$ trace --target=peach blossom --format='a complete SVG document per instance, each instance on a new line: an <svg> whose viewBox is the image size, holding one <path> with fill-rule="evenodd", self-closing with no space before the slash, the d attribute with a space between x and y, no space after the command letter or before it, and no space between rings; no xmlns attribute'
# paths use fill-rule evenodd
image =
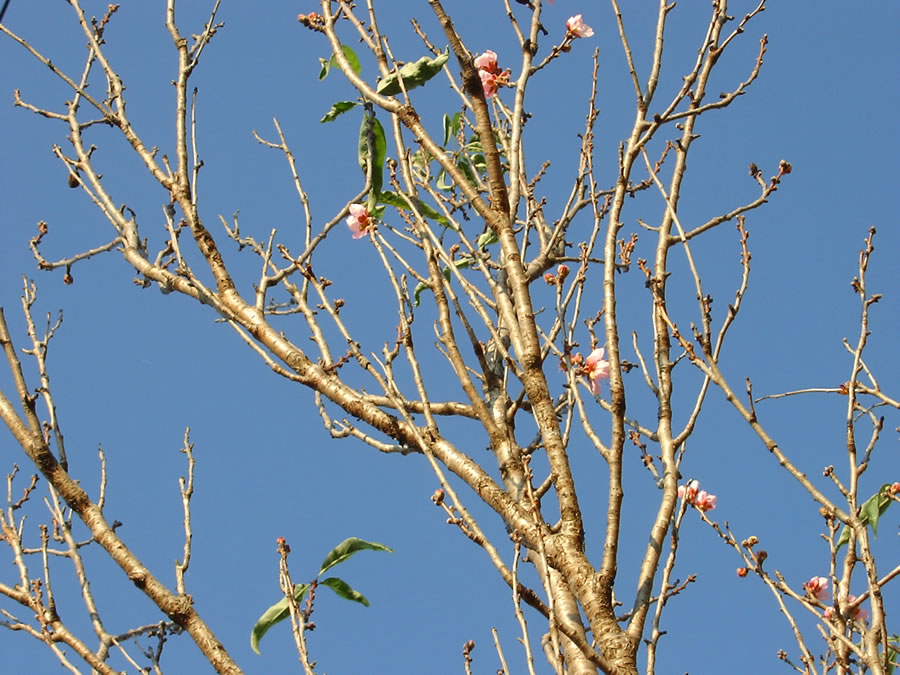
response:
<svg viewBox="0 0 900 675"><path fill-rule="evenodd" d="M592 28L583 22L581 13L569 18L566 23L566 26L569 34L576 38L585 38L593 36L594 32Z"/></svg>
<svg viewBox="0 0 900 675"><path fill-rule="evenodd" d="M592 351L590 355L586 358L585 363L591 392L596 396L601 394L601 380L609 378L610 372L609 362L603 358L604 352L604 348L597 348Z"/></svg>
<svg viewBox="0 0 900 675"><path fill-rule="evenodd" d="M349 209L350 215L346 218L346 223L350 229L354 239L363 238L373 225L369 212L366 207L360 204L350 204Z"/></svg>
<svg viewBox="0 0 900 675"><path fill-rule="evenodd" d="M809 581L804 584L804 588L819 601L824 602L825 600L828 589L828 580L826 577L814 576Z"/></svg>

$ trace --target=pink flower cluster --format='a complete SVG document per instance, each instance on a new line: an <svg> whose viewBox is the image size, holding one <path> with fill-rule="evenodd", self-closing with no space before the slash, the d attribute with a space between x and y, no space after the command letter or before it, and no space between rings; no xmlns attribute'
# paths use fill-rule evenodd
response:
<svg viewBox="0 0 900 675"><path fill-rule="evenodd" d="M474 60L474 65L478 70L478 74L481 80L484 91L485 97L489 98L493 96L497 93L499 87L508 84L510 71L500 71L499 67L497 54L491 50L487 50Z"/></svg>
<svg viewBox="0 0 900 675"><path fill-rule="evenodd" d="M601 380L610 378L610 366L608 361L604 359L604 348L598 348L593 350L589 356L585 359L585 368L589 381L589 386L592 394L598 397L601 393Z"/></svg>
<svg viewBox="0 0 900 675"><path fill-rule="evenodd" d="M708 511L716 508L717 497L704 490L699 490L699 480L692 480L687 485L679 486L678 491L678 496L702 511Z"/></svg>
<svg viewBox="0 0 900 675"><path fill-rule="evenodd" d="M819 601L823 602L827 596L828 588L828 580L826 577L814 576L804 585L805 590Z"/></svg>
<svg viewBox="0 0 900 675"><path fill-rule="evenodd" d="M369 212L366 207L360 204L350 204L349 209L350 215L346 218L346 223L350 229L354 239L362 238L374 227L374 223Z"/></svg>
<svg viewBox="0 0 900 675"><path fill-rule="evenodd" d="M575 38L586 38L594 35L593 29L583 21L581 14L569 18L566 23L568 34Z"/></svg>
<svg viewBox="0 0 900 675"><path fill-rule="evenodd" d="M827 596L828 588L828 577L815 576L808 581L804 585L805 590L818 601L824 603ZM869 615L868 610L861 607L856 607L853 611L852 618L864 622L868 620ZM825 608L823 615L826 620L831 619L834 614L834 607L830 606ZM858 598L853 595L846 595L846 603L851 606Z"/></svg>

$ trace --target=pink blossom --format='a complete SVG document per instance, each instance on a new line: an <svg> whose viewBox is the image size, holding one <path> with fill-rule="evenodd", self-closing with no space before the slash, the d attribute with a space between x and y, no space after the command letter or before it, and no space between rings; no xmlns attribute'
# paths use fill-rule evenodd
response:
<svg viewBox="0 0 900 675"><path fill-rule="evenodd" d="M497 54L491 50L487 50L475 59L474 62L475 67L480 70L484 70L495 73L499 73L498 60Z"/></svg>
<svg viewBox="0 0 900 675"><path fill-rule="evenodd" d="M481 80L484 91L485 97L489 98L495 95L498 89L498 74L496 73L480 69L478 73Z"/></svg>
<svg viewBox="0 0 900 675"><path fill-rule="evenodd" d="M566 26L569 34L576 38L585 38L593 36L594 32L592 28L583 22L581 13L569 18L566 23Z"/></svg>
<svg viewBox="0 0 900 675"><path fill-rule="evenodd" d="M678 491L678 498L686 499L689 503L693 503L699 491L699 480L692 480L686 485L679 486Z"/></svg>
<svg viewBox="0 0 900 675"><path fill-rule="evenodd" d="M805 589L819 601L824 601L828 590L828 580L826 577L814 576L804 585Z"/></svg>
<svg viewBox="0 0 900 675"><path fill-rule="evenodd" d="M374 226L370 215L366 207L360 204L350 204L349 209L350 215L346 218L346 223L350 229L354 239L362 238Z"/></svg>
<svg viewBox="0 0 900 675"><path fill-rule="evenodd" d="M863 622L867 622L869 617L868 610L858 606L854 611L852 619L853 618ZM833 607L827 607L824 612L824 619L831 619L833 615ZM846 600L847 604L853 604L857 598L853 595L848 595Z"/></svg>
<svg viewBox="0 0 900 675"><path fill-rule="evenodd" d="M827 577L813 576L804 586L805 589L820 602L824 602L825 600L828 589L828 581Z"/></svg>
<svg viewBox="0 0 900 675"><path fill-rule="evenodd" d="M509 71L501 71L499 68L497 54L491 50L487 50L482 54L474 59L474 64L478 70L478 74L481 80L485 95L488 99L497 93L499 87L507 83L509 76Z"/></svg>
<svg viewBox="0 0 900 675"><path fill-rule="evenodd" d="M716 508L716 496L711 494L704 490L701 490L697 495L693 503L696 507L702 511L712 510Z"/></svg>
<svg viewBox="0 0 900 675"><path fill-rule="evenodd" d="M895 482L890 486L890 491L892 494L896 494L900 493L900 482Z"/></svg>
<svg viewBox="0 0 900 675"><path fill-rule="evenodd" d="M717 497L704 490L699 489L699 481L693 480L686 485L678 487L678 496L702 511L712 510L716 508Z"/></svg>
<svg viewBox="0 0 900 675"><path fill-rule="evenodd" d="M864 622L868 620L869 615L867 610L860 606L855 609L853 614L853 618ZM857 600L857 596L851 595L847 595L847 602L850 606Z"/></svg>
<svg viewBox="0 0 900 675"><path fill-rule="evenodd" d="M601 380L610 378L610 369L609 362L604 359L604 348L597 348L592 351L585 361L590 389L593 395L598 396L601 392Z"/></svg>

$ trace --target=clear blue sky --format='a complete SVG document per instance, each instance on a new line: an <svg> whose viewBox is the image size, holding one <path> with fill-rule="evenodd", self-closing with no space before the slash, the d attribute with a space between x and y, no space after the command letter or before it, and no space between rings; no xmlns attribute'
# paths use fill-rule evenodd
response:
<svg viewBox="0 0 900 675"><path fill-rule="evenodd" d="M357 536L390 545L396 553L363 553L335 572L369 597L371 608L352 605L320 590L309 645L322 673L461 673L463 643L475 639L475 673L497 671L489 628L496 625L515 673L523 670L508 590L483 553L452 528L428 499L437 484L423 457L382 456L356 441L329 441L307 391L278 378L206 307L132 284L133 272L111 253L74 267L75 284L64 286L61 272L38 273L27 246L39 220L48 221L47 257L63 257L112 239L112 229L79 191L71 189L50 145L66 145L64 126L12 107L13 88L34 104L60 109L70 93L11 39L0 39L0 135L2 166L0 301L20 346L25 342L19 299L23 273L39 283L38 314L65 310L65 323L50 348L52 382L74 476L96 496L98 443L108 457L107 518L125 523L119 532L156 575L171 585L183 542L177 479L186 470L179 449L185 426L191 426L197 461L193 559L188 581L197 608L248 674L299 672L287 626L276 627L262 642L263 657L251 653L247 637L255 618L278 597L276 536L289 539L294 580L312 577L326 551L345 537ZM680 214L699 222L758 193L746 167L755 161L769 177L783 158L795 167L768 205L747 218L754 263L749 295L726 351L725 371L737 384L750 375L757 395L810 387L834 387L848 379L851 363L840 341L858 335L858 301L849 286L868 227L879 228L868 287L886 296L873 310L868 361L886 390L898 393L897 181L898 133L898 4L773 2L726 56L712 87L728 91L751 70L761 34L769 34L769 49L760 79L730 109L701 119ZM256 262L227 244L217 220L240 210L242 230L261 239L275 226L285 238L297 237L303 223L283 157L258 145L250 132L274 139L273 116L279 119L295 153L316 221L327 221L362 185L355 155L358 114L325 126L317 122L335 100L353 99L354 91L337 73L318 83L318 57L328 54L326 41L296 23L296 14L315 7L286 2L243 3L224 1L219 16L226 24L205 51L197 75L202 214L247 292L258 275ZM778 648L796 654L794 641L770 594L756 578L737 579L738 558L688 513L676 577L697 573L698 581L666 606L658 673L775 673ZM756 534L769 554L768 566L796 585L828 570L817 507L779 467L714 390L682 468L720 498L713 519L729 522L739 539ZM528 97L527 158L532 174L546 158L553 162L544 186L551 218L566 200L587 105L591 52L599 47L601 90L596 163L611 185L615 175L616 145L630 131L634 98L609 5L559 0L545 9L544 23L558 39L566 17L579 12L597 32L533 81ZM175 57L164 23L164 2L125 2L107 31L108 52L126 83L130 114L147 142L172 155ZM831 463L847 475L843 440L844 398L819 396L759 404L760 418L792 459L833 496L821 470ZM379 318L393 311L366 245L338 236L316 271L335 280L358 310L354 327L372 326L364 350L377 351L386 338ZM85 42L66 3L13 0L4 22L73 76L81 72ZM111 131L99 128L92 139L114 198L135 210L146 237L161 239L163 195ZM635 455L627 465L625 530L620 567L619 597L628 606L657 493ZM517 67L516 47L500 2L448 2L446 6L471 51L496 50L502 67ZM101 556L88 555L94 589L112 632L161 617ZM682 2L672 14L659 101L676 89L702 35L709 3ZM730 224L696 249L720 319L739 278L737 239ZM424 54L407 20L415 16L436 44L446 44L425 2L381 2L380 22L397 57L410 62ZM571 448L593 555L600 556L606 476L598 457L586 446ZM60 670L45 648L23 634L0 630L0 651L7 672L51 673ZM621 2L640 74L646 77L655 13L650 3ZM868 495L884 481L900 480L895 410L861 491ZM459 103L440 77L413 96L428 129L437 134L442 112L455 112ZM624 327L646 337L648 309L639 272L622 278ZM63 618L87 630L70 571L61 564L54 584ZM204 672L193 644L185 637L168 643L170 673ZM876 548L885 572L900 559L896 508L882 525ZM210 2L183 2L178 18L184 34L200 33ZM659 217L661 206L649 202L628 212L625 233ZM6 433L0 446L3 473L28 461ZM502 524L462 493L497 543L506 544ZM627 381L646 424L655 420L635 371ZM824 651L812 622L802 619L815 654ZM473 437L469 453L487 461L484 438ZM886 589L889 619L900 611L896 591ZM651 256L650 236L641 240L634 258ZM745 1L729 5L738 18L756 5ZM528 614L536 648L542 620ZM8 565L0 581L15 584L15 570ZM374 81L375 65L367 60L362 74ZM26 529L46 519L35 509ZM101 15L107 3L95 2L87 10Z"/></svg>

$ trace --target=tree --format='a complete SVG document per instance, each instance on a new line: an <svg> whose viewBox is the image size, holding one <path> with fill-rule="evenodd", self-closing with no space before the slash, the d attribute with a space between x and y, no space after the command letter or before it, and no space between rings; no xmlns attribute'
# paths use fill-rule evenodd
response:
<svg viewBox="0 0 900 675"><path fill-rule="evenodd" d="M174 0L165 11L171 86L145 63L117 64L129 48L114 5L94 20L80 2L70 1L88 56L49 56L44 47L2 28L65 86L66 104L34 101L24 86L15 103L64 127L68 143L53 146L67 182L92 204L90 237L47 216L28 236L37 265L97 298L123 279L104 261L120 255L139 287L117 298L169 317L158 358L184 347L199 361L223 338L198 327L214 313L273 373L243 407L254 448L218 448L199 462L199 481L209 462L213 489L230 501L248 501L245 531L292 502L267 499L266 485L248 484L246 470L279 437L301 446L311 432L293 425L297 390L313 391L313 409L332 438L360 440L370 452L430 466L432 477L417 476L416 490L445 512L458 540L473 542L506 585L525 650L519 655L511 630L497 640L498 657L570 672L654 672L666 660L668 617L697 587L692 572L713 562L681 536L699 518L749 579L712 579L719 595L766 587L793 629L794 645L781 657L800 670L890 670L893 639L885 623L888 584L899 568L873 541L880 518L898 497L890 462L874 450L885 423L881 410L898 408L867 342L880 290L872 285L869 261L878 238L855 221L853 238L862 245L853 288L858 298L859 337L847 341L841 380L825 386L783 385L765 367L773 358L732 337L748 312L752 244L795 177L786 159L738 156L739 139L757 143L789 115L776 104L729 127L719 120L741 107L766 70L765 1L732 10L720 0L706 14L661 3L637 30L614 0L603 36L618 35L619 68L610 68L611 38L590 56L594 18L570 8L497 4L494 28L506 14L511 33L501 50L493 30L469 26L456 9L431 0L413 39L385 8L330 1L301 17L293 37L322 55L320 84L303 78L299 100L339 91L315 132L306 116L298 151L279 120L256 140L284 157L300 207L253 211L228 199L224 169L251 181L257 167L238 161L229 128L214 142L242 86L267 95L284 86L268 60L260 71L245 47L214 51L227 38L216 3L206 18L176 16ZM203 537L193 493L195 452L185 433L182 495L152 494L148 510L183 508L182 543L173 586L145 561L159 544L149 523L122 535L104 498L118 479L133 497L145 476L120 477L103 462L99 491L85 449L65 451L65 416L45 358L58 324L35 321L36 286L25 283L25 330L0 330L13 375L0 403L3 420L40 473L20 499L22 476L13 476L3 530L18 571L0 590L18 609L5 624L77 656L102 673L115 671L110 655L129 633L106 627L130 621L154 666L168 634L184 631L218 672L239 672L230 645L185 580L194 531ZM826 537L813 551L777 556L759 520L732 531L737 501L760 488L733 484L744 467L712 467L724 442L750 453L744 461L776 487L803 495L778 512L792 537L801 525ZM103 554L156 607L145 621L94 601L80 551L102 566ZM54 603L60 566L41 561L56 555L73 567L94 625L73 629ZM205 406L194 389L202 383L173 364L155 368L171 380L162 410L194 415ZM320 479L341 502L356 499L336 466L324 479L320 453L304 458L289 484L299 491ZM797 428L825 418L835 416L827 459L804 455ZM37 490L47 490L53 527L35 531L21 526L20 510L38 508ZM308 506L292 520L305 554L313 528L336 529ZM247 357L238 351L215 364L232 390L244 381L233 372ZM204 67L220 54L232 59L230 77L203 82ZM772 397L820 397L794 412L771 414ZM375 500L396 489L386 469L366 478ZM798 286L788 270L761 262L785 278L781 298ZM307 190L308 174L328 174L330 185ZM359 169L322 156L352 152ZM220 566L230 557L213 539L208 548ZM154 456L141 467L150 474L168 465ZM244 531L228 543L242 548L254 536ZM750 342L768 338L751 319ZM107 221L105 239L98 239L98 212ZM24 333L31 355L14 350ZM540 104L543 85L557 108ZM109 343L132 340L115 330ZM249 108L266 104L248 92ZM688 155L699 179L688 180ZM475 658L467 641L461 661ZM169 127L150 123L166 114Z"/></svg>

